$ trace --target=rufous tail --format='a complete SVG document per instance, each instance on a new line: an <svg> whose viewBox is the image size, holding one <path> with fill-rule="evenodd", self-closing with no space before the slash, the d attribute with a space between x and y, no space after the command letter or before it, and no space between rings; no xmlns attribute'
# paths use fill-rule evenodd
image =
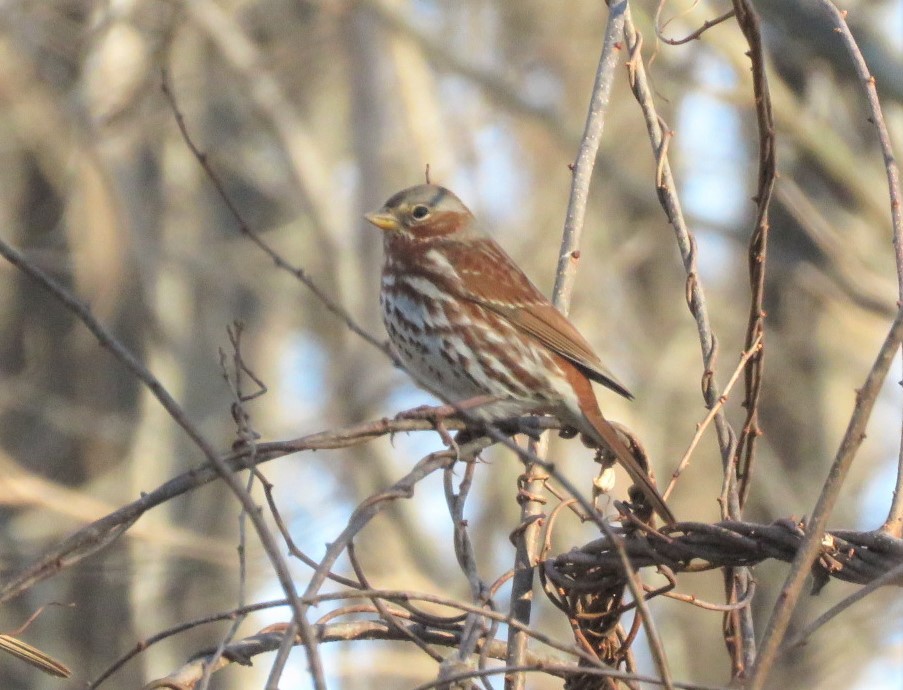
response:
<svg viewBox="0 0 903 690"><path fill-rule="evenodd" d="M601 443L613 453L629 475L634 484L640 488L654 510L666 524L674 524L676 519L653 483L647 473L619 436L615 429L604 417L601 412L586 414L585 409L583 416L595 433L590 434L596 442Z"/></svg>
<svg viewBox="0 0 903 690"><path fill-rule="evenodd" d="M654 510L666 524L674 524L676 519L646 472L634 455L618 435L617 431L603 416L595 396L590 380L571 362L558 355L557 362L575 393L579 410L568 410L570 414L579 415L576 427L613 452L634 483L640 488Z"/></svg>

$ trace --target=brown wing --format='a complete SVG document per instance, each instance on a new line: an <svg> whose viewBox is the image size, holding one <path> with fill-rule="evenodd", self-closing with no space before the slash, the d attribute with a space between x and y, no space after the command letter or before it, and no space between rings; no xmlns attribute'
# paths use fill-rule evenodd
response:
<svg viewBox="0 0 903 690"><path fill-rule="evenodd" d="M455 268L462 281L463 292L462 296L504 317L521 330L535 338L550 349L571 361L588 377L631 399L632 395L602 363L589 344L565 316L561 314L500 247L492 239L483 238L469 242L460 252L451 247L444 253Z"/></svg>

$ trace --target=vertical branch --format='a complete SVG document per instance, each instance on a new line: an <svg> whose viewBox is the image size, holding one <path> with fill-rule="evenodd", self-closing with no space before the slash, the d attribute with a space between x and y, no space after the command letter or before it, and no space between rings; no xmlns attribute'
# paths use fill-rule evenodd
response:
<svg viewBox="0 0 903 690"><path fill-rule="evenodd" d="M856 403L847 428L811 518L807 524L805 541L798 550L763 634L758 653L746 690L760 690L764 687L790 623L790 619L801 594L806 580L819 553L828 518L832 511L854 457L865 436L866 426L883 382L887 375L891 362L903 339L903 310L900 310L862 387L857 392Z"/></svg>
<svg viewBox="0 0 903 690"><path fill-rule="evenodd" d="M687 303L696 322L704 366L702 381L703 397L708 408L714 411L714 420L723 463L724 483L727 495L722 501L722 512L727 518L732 506L738 507L734 469L736 438L719 402L722 396L715 374L718 351L718 341L712 329L705 296L697 265L697 244L685 221L667 155L668 144L671 133L664 130L663 122L656 110L649 85L641 52L642 40L628 13L625 29L625 37L630 56L628 63L630 85L643 113L651 143L658 161L656 184L661 204L673 228L687 275L686 288ZM733 618L726 622L725 636L732 655L734 676L752 663L754 652L754 632L748 607L739 612L729 613ZM744 570L725 570L725 577L728 584L727 598L729 603L737 601L739 593L749 591L749 573Z"/></svg>
<svg viewBox="0 0 903 690"><path fill-rule="evenodd" d="M476 462L467 462L464 469L464 474L455 492L453 467L446 467L443 479L446 501L453 524L455 553L459 566L466 577L470 586L471 598L475 605L493 607L489 587L482 581L477 570L476 555L468 531L468 526L464 511L467 498L471 489L476 466ZM475 613L469 613L463 628L457 654L450 656L440 670L440 678L466 666L473 654L477 652L479 642L488 632L482 615ZM485 665L485 658L481 653L480 658L481 665Z"/></svg>
<svg viewBox="0 0 903 690"><path fill-rule="evenodd" d="M818 554L825 527L856 451L864 438L867 421L894 354L903 339L903 310L897 316L864 385L857 393L856 405L845 434L806 531L806 541L795 558L763 635L759 652L748 687L752 690L758 690L764 686L776 658L807 576ZM842 37L851 55L855 68L865 87L872 121L876 128L884 159L889 190L899 294L903 302L903 209L901 205L899 173L879 104L875 83L841 12L828 0L822 0L821 4L835 23L835 29ZM903 519L903 448L902 446L894 499L883 529L899 536Z"/></svg>
<svg viewBox="0 0 903 690"><path fill-rule="evenodd" d="M870 116L869 120L875 126L884 161L888 185L893 236L898 283L898 306L903 305L903 198L901 198L900 175L878 97L875 78L871 74L863 56L845 20L846 12L842 12L829 0L819 0L825 11L835 23L835 30L841 37L850 55L855 70L865 90ZM882 529L898 538L903 537L903 438L901 438L896 482L891 507Z"/></svg>
<svg viewBox="0 0 903 690"><path fill-rule="evenodd" d="M835 24L835 32L839 34L851 56L854 68L864 87L870 114L869 120L875 127L884 161L888 185L898 283L898 289L901 300L903 300L903 197L901 193L900 173L894 154L888 130L883 115L877 91L875 78L871 74L863 56L845 20L846 12L842 12L829 0L818 0Z"/></svg>
<svg viewBox="0 0 903 690"><path fill-rule="evenodd" d="M660 202L673 229L687 276L686 285L686 300L697 327L703 362L702 390L705 403L709 409L717 409L714 420L720 450L725 467L729 464L735 442L735 435L723 411L716 406L721 397L721 390L715 378L715 370L718 352L718 342L712 328L702 281L699 275L697 261L697 244L684 219L667 153L670 132L666 133L663 128L663 122L656 110L641 51L642 39L633 22L627 9L624 34L628 51L628 78L631 89L641 109L653 151L658 161L656 185Z"/></svg>
<svg viewBox="0 0 903 690"><path fill-rule="evenodd" d="M243 405L255 396L246 396L243 391L244 375L246 371L241 352L241 339L244 325L240 322L235 322L226 330L232 347L232 363L234 380L230 375L225 352L220 348L220 365L223 377L233 396L232 411L238 438L248 446L251 458L256 459L257 452L256 443L258 436L250 425L250 415ZM236 609L246 606L247 566L247 513L243 509L238 516L238 584L236 602ZM208 690L211 677L221 658L227 645L233 641L237 632L246 619L245 615L238 615L231 623L226 633L220 640L215 651L203 665L203 673L198 685L198 690ZM250 471L244 488L250 495L254 487L255 471ZM265 386L256 392L262 395L266 391Z"/></svg>
<svg viewBox="0 0 903 690"><path fill-rule="evenodd" d="M750 350L754 342L761 343L745 367L745 396L743 405L746 410L746 419L739 436L731 467L726 470L726 494L722 512L730 519L739 520L750 489L757 437L761 434L758 422L758 413L764 361L764 301L767 253L769 234L769 211L776 175L774 119L765 67L765 59L759 18L749 0L734 0L733 5L737 22L748 44L752 70L754 99L759 139L759 155L757 191L755 198L757 209L755 226L750 239L748 254L751 295L745 349ZM732 677L745 677L755 660L755 634L751 607L745 607L725 613L724 636L733 662ZM735 603L750 587L751 577L748 568L725 568L724 573L726 596L729 603Z"/></svg>
<svg viewBox="0 0 903 690"><path fill-rule="evenodd" d="M560 250L552 301L559 310L566 313L569 308L579 254L579 247L584 225L590 184L599 148L611 92L615 68L620 58L621 47L619 41L623 33L627 0L611 0L609 10L609 17L603 46L583 135L573 170L573 178Z"/></svg>
<svg viewBox="0 0 903 690"><path fill-rule="evenodd" d="M769 235L769 208L775 181L775 134L770 92L765 71L765 61L759 19L748 0L734 0L736 18L749 46L749 54L752 66L753 86L759 138L758 184L755 199L757 206L756 224L750 240L748 260L752 293L745 349L749 350L754 341L759 340L763 345L749 361L745 370L745 398L743 404L747 411L747 417L739 437L735 457L737 489L729 494L728 517L738 519L749 492L756 439L761 433L758 424L758 404L760 395L764 355L764 300L767 251Z"/></svg>
<svg viewBox="0 0 903 690"><path fill-rule="evenodd" d="M567 314L579 256L579 245L583 227L592 172L600 143L616 65L619 58L619 40L623 34L627 0L611 0L606 30L583 135L573 170L573 180L560 251L552 300L557 309ZM512 586L510 616L525 624L529 624L532 608L533 572L541 542L541 523L544 485L549 475L538 463L530 463L521 478L521 494L524 498L521 510L522 525L517 542ZM509 636L506 664L511 667L522 667L526 652L527 636L520 630L512 630ZM523 690L525 683L525 673L506 674L505 690ZM531 443L530 451L541 457L546 453L546 440Z"/></svg>

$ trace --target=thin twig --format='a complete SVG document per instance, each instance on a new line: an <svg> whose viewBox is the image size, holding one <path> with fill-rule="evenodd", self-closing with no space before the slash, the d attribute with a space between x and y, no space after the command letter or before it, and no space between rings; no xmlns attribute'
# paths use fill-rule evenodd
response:
<svg viewBox="0 0 903 690"><path fill-rule="evenodd" d="M411 690L431 690L442 687L455 687L453 683L483 676L498 675L504 673L508 678L512 675L524 675L529 672L542 673L563 677L578 675L594 676L601 679L608 678L624 681L636 681L661 686L665 686L664 680L655 677L624 672L608 668L591 668L559 665L553 664L524 664L517 667L505 666L482 670L465 671L444 677L439 681L434 681L416 686ZM676 682L671 686L683 690L730 690L724 686L716 686Z"/></svg>
<svg viewBox="0 0 903 690"><path fill-rule="evenodd" d="M731 487L728 500L733 504L722 507L727 511L724 517L739 519L750 489L755 455L756 440L761 433L758 423L758 408L763 374L765 313L764 308L767 253L770 228L769 211L776 175L776 147L775 128L769 88L765 68L765 59L759 18L749 0L734 0L734 7L738 23L749 46L749 55L752 67L753 88L759 138L758 182L755 200L757 207L755 226L750 238L748 260L751 290L751 296L745 348L750 351L754 340L762 342L757 354L750 360L745 370L745 385L746 393L743 405L747 412L733 458L737 479L737 488Z"/></svg>
<svg viewBox="0 0 903 690"><path fill-rule="evenodd" d="M453 541L456 558L461 569L468 581L472 602L493 607L488 587L481 579L477 569L476 554L467 529L468 525L464 512L465 504L471 488L476 466L476 462L465 462L464 473L455 492L453 467L446 467L443 474L443 483L446 500L453 526ZM481 639L494 637L494 633L485 629L482 617L472 613L468 616L456 657L450 661L456 664L464 664L477 649ZM481 652L479 663L481 669L485 666L486 659Z"/></svg>
<svg viewBox="0 0 903 690"><path fill-rule="evenodd" d="M703 360L702 388L704 401L709 409L715 408L722 396L716 378L716 365L718 354L718 341L711 327L705 295L697 263L697 244L695 238L686 225L667 155L667 136L660 117L656 111L646 73L641 50L642 40L633 23L628 10L625 26L625 38L629 51L628 72L631 89L642 110L653 151L657 158L657 188L661 204L673 228L687 276L686 285L686 298L688 306L696 322ZM735 433L727 420L722 408L717 408L714 419L722 461L725 485L730 483L736 439Z"/></svg>
<svg viewBox="0 0 903 690"><path fill-rule="evenodd" d="M605 672L610 671L591 655L572 645L564 644L501 613L439 595L397 590L362 590L321 594L304 601L312 606L318 606L330 601L379 598L402 605L415 601L439 605L478 615L498 623L518 628L540 643L575 657L585 663L580 667L563 664L560 659L528 652L528 662L557 667L563 676L592 668ZM318 642L343 641L358 639L405 639L397 632L387 627L384 621L358 621L353 623L314 626ZM252 656L276 649L284 636L285 625L277 624L230 646L226 651L229 657L238 660L249 660ZM194 660L178 671L145 687L172 687L171 683L180 682L187 686L200 677L203 658ZM414 630L430 643L451 647L459 643L460 628L433 630L421 625ZM201 621L226 620L236 615L287 604L285 600L267 602L237 611L224 612ZM504 645L492 640L487 643L493 647L488 653L495 658L503 658L505 650ZM677 687L706 687L683 684ZM186 630L184 623L178 630ZM96 688L98 681L89 687ZM229 662L221 659L221 665Z"/></svg>
<svg viewBox="0 0 903 690"><path fill-rule="evenodd" d="M793 562L764 632L748 685L748 690L761 690L764 686L788 627L791 616L801 595L805 581L818 554L825 528L854 457L865 436L865 429L883 381L886 377L893 357L903 341L903 309L894 321L862 388L857 392L856 403L847 428L815 508L806 528L806 540Z"/></svg>
<svg viewBox="0 0 903 690"><path fill-rule="evenodd" d="M675 487L678 479L689 463L692 454L706 429L719 411L727 401L729 394L750 357L754 356L758 349L761 339L761 334L753 343L751 348L742 353L737 366L728 381L720 398L708 413L701 423L697 425L697 429L688 447L673 473L668 486L662 495L666 501Z"/></svg>
<svg viewBox="0 0 903 690"><path fill-rule="evenodd" d="M581 235L583 230L592 173L600 143L620 49L618 42L623 33L626 0L611 0L604 38L583 135L573 167L573 178L557 266L552 302L562 313L567 314L576 273ZM547 476L546 471L538 464L528 462L522 480L522 494L528 497L521 505L521 522L526 526L519 533L516 549L510 607L511 615L521 621L528 622L531 616L534 569L541 543L542 529L536 517L542 513L543 505L541 498ZM526 648L526 637L515 630L509 636L509 650L506 662L509 667L521 666ZM505 676L505 690L523 690L526 680L524 674L512 673ZM548 442L542 439L529 445L532 455L544 457Z"/></svg>
<svg viewBox="0 0 903 690"><path fill-rule="evenodd" d="M240 232L245 236L271 259L276 267L289 273L306 286L328 311L340 319L348 329L393 360L387 344L376 338L359 325L347 311L327 294L302 268L292 265L273 249L255 232L251 228L225 189L225 185L210 164L208 156L198 148L189 132L184 118L169 84L167 73L163 70L161 76L161 89L169 104L184 142L201 167L235 221Z"/></svg>
<svg viewBox="0 0 903 690"><path fill-rule="evenodd" d="M265 494L271 515L288 549L289 554L293 556L312 569L316 569L319 565L317 561L308 556L298 548L278 508L273 491L274 485L260 472L259 478ZM327 578L343 586L354 588L365 588L360 582L329 572Z"/></svg>
<svg viewBox="0 0 903 690"><path fill-rule="evenodd" d="M26 568L9 578L0 585L0 604L10 600L36 584L75 564L115 542L141 515L175 497L186 493L217 479L220 475L211 462L193 468L167 481L152 491L145 493L138 499L84 526L43 554ZM321 432L291 440L256 444L256 457L252 457L250 449L244 446L224 455L224 460L232 471L246 469L297 452L345 448L360 445L380 437L402 432L433 429L433 423L423 419L384 419L366 422L346 428ZM560 428L560 423L553 418L529 418L530 430ZM443 424L450 429L463 429L466 425L460 420L446 419ZM516 427L512 427L511 433L516 433Z"/></svg>
<svg viewBox="0 0 903 690"><path fill-rule="evenodd" d="M288 568L275 539L257 508L256 504L224 459L201 433L177 402L149 370L91 314L90 309L70 292L19 252L0 238L0 254L50 293L83 323L102 346L110 352L120 363L148 389L170 416L184 431L236 497L251 519L265 552L290 603L308 652L313 676L322 678L322 671L307 621L302 617L303 610ZM108 534L108 544L137 519L137 514L133 520L122 523Z"/></svg>
<svg viewBox="0 0 903 690"><path fill-rule="evenodd" d="M239 616L245 616L253 612L286 606L288 602L284 599L253 603L231 610L208 615L197 619L186 621L141 640L103 671L93 680L87 683L86 690L95 690L127 663L155 644L178 634L213 622L228 621L232 620Z"/></svg>
<svg viewBox="0 0 903 690"><path fill-rule="evenodd" d="M696 322L703 360L703 397L708 408L714 407L721 396L715 377L718 348L717 340L711 326L703 285L697 265L697 247L695 239L686 225L675 183L667 156L666 138L661 119L656 110L642 55L642 38L634 26L628 6L625 21L624 35L628 51L628 78L631 89L642 111L650 141L660 172L656 180L658 196L669 222L672 226L687 276L686 293L688 306ZM725 462L731 456L735 442L734 433L721 409L715 416L715 422L721 454Z"/></svg>
<svg viewBox="0 0 903 690"><path fill-rule="evenodd" d="M627 7L626 0L613 0L609 5L609 12L603 44L581 142L573 167L572 181L552 295L552 301L560 311L566 312L569 307L575 279L580 244L585 222L591 180L600 145L617 64L621 58L621 46L619 42L623 32L625 13Z"/></svg>
<svg viewBox="0 0 903 690"><path fill-rule="evenodd" d="M425 457L407 474L386 490L364 500L355 510L344 529L334 541L330 543L319 565L312 575L303 595L304 601L309 601L316 596L336 561L359 532L382 510L396 500L411 497L418 482L433 472L453 464L460 459L472 459L483 449L492 443L485 437L480 437L455 449L435 452ZM302 611L306 613L310 605L302 604Z"/></svg>
<svg viewBox="0 0 903 690"><path fill-rule="evenodd" d="M686 595L676 592L663 592L662 596L680 601L707 610L726 612L749 606L755 593L755 581L751 581L749 589L741 599L735 602L727 604L717 604L705 601L693 595Z"/></svg>
<svg viewBox="0 0 903 690"><path fill-rule="evenodd" d="M700 28L681 39L671 39L664 36L663 32L666 26L671 22L673 18L662 24L660 18L662 11L667 0L660 0L657 6L654 16L654 24L656 36L659 40L669 45L674 46L682 45L698 39L709 29L722 23L734 16L734 10L730 10L711 20L704 21Z"/></svg>
<svg viewBox="0 0 903 690"><path fill-rule="evenodd" d="M792 651L797 647L804 645L814 633L838 615L869 594L884 586L894 583L903 583L903 562L900 565L869 583L831 608L801 630L792 639L782 646L777 655L781 656Z"/></svg>
<svg viewBox="0 0 903 690"><path fill-rule="evenodd" d="M513 450L526 466L535 465L553 478L565 488L612 543L618 555L622 575L626 580L632 595L637 603L639 613L646 631L651 653L661 676L661 683L670 688L670 674L664 649L655 628L655 624L644 598L643 590L630 559L625 551L620 538L598 512L593 509L592 504L573 483L559 472L554 464L535 454L528 448L521 448L510 439L490 425L486 430L487 435L497 442Z"/></svg>
<svg viewBox="0 0 903 690"><path fill-rule="evenodd" d="M748 55L751 61L753 90L758 133L758 176L755 200L757 207L755 226L749 241L748 259L751 293L745 348L751 351L753 342L760 342L756 352L747 363L744 380L745 394L742 405L746 410L746 417L734 451L725 467L721 509L723 517L739 520L751 487L757 439L761 433L758 418L764 364L765 288L768 243L770 230L769 212L776 176L776 140L771 98L765 67L765 59L760 20L750 0L733 0L736 20L749 47ZM751 607L743 607L725 615L724 638L733 661L733 677L744 677L755 660L756 637ZM736 601L751 588L751 575L747 569L727 568L723 574L728 603Z"/></svg>
<svg viewBox="0 0 903 690"><path fill-rule="evenodd" d="M423 639L407 626L400 623L397 615L392 613L380 597L372 597L371 600L374 607L389 627L396 630L428 655L435 661L441 662L443 657L429 646ZM353 569L363 589L375 589L370 586L359 560L352 540L347 547L347 554ZM324 622L322 618L316 622L320 624Z"/></svg>
<svg viewBox="0 0 903 690"><path fill-rule="evenodd" d="M267 387L250 369L243 360L241 349L242 323L236 322L226 329L232 350L232 376L226 364L225 353L220 349L220 363L223 376L233 396L231 408L233 420L236 424L238 442L248 446L253 463L256 455L256 445L259 435L252 427L250 414L245 407L245 403L249 402L267 393ZM236 608L242 608L246 602L247 572L247 510L241 509L238 518L238 531L239 541L237 549L239 564L239 571ZM245 620L245 616L237 616L232 622L218 644L217 648L204 667L204 673L198 685L198 690L208 690L212 670L217 664L227 645L233 641L238 630ZM244 378L246 374L258 388L248 395L244 391ZM249 472L245 489L250 496L253 488L256 470Z"/></svg>
<svg viewBox="0 0 903 690"><path fill-rule="evenodd" d="M614 670L604 666L581 650L561 644L534 630L529 630L530 635L543 644L575 656L589 664L580 666L562 663L559 659L531 652L527 654L527 667L533 670L546 670L554 676L566 677L576 674L584 674L662 684L658 679ZM520 627L519 622L497 613L434 595L384 590L367 590L359 592L326 594L316 597L311 603L315 605L334 599L379 597L391 601L424 601L478 613L497 621ZM363 620L350 623L314 626L318 642L362 640L367 639L404 639L397 631L387 627L384 621ZM252 657L275 649L283 636L281 625L275 625L232 645L226 650L230 660L249 661ZM145 688L189 687L200 677L205 659L201 658L192 661L166 678L148 684ZM411 629L432 644L453 646L457 644L460 635L457 631L431 630L415 625ZM489 675L487 671L476 670L472 675L450 674L444 678L419 687L434 687L445 682ZM486 652L494 658L502 658L505 646L493 640L483 644L490 647ZM719 686L709 686L686 683L675 683L674 687L698 690L725 690ZM284 605L286 601L266 603L270 605ZM230 662L222 658L219 668ZM508 667L494 669L500 674ZM231 614L220 614L220 619Z"/></svg>
<svg viewBox="0 0 903 690"><path fill-rule="evenodd" d="M381 620L358 620L358 621L316 626L317 643L365 641L369 640L406 641L407 637ZM233 643L226 650L228 657L221 657L215 670L219 670L232 663L250 664L255 656L274 651L282 635L280 626L272 626L265 630ZM192 660L164 678L158 679L144 686L143 690L162 689L186 689L194 687L201 675L205 657ZM431 644L443 647L453 647L458 641L460 636L457 631L426 629L417 623L403 622L403 626L416 635L421 636ZM565 669L577 668L550 654L542 654L530 651L527 655L528 663L538 667L549 666ZM502 641L490 640L483 645L488 655L496 659L504 657L505 645Z"/></svg>

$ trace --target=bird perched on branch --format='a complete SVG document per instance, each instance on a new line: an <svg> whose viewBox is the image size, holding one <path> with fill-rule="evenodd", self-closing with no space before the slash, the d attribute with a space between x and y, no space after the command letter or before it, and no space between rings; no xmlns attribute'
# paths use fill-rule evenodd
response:
<svg viewBox="0 0 903 690"><path fill-rule="evenodd" d="M384 322L393 346L403 365L418 383L449 404L461 404L478 399L489 401L472 409L469 414L484 421L499 421L530 413L550 413L613 453L662 519L671 524L675 519L644 469L601 413L590 381L595 381L630 399L632 394L610 373L580 333L530 281L504 250L482 231L476 219L456 195L441 186L426 184L405 189L391 197L382 208L364 217L383 232L385 253L380 298Z"/></svg>

